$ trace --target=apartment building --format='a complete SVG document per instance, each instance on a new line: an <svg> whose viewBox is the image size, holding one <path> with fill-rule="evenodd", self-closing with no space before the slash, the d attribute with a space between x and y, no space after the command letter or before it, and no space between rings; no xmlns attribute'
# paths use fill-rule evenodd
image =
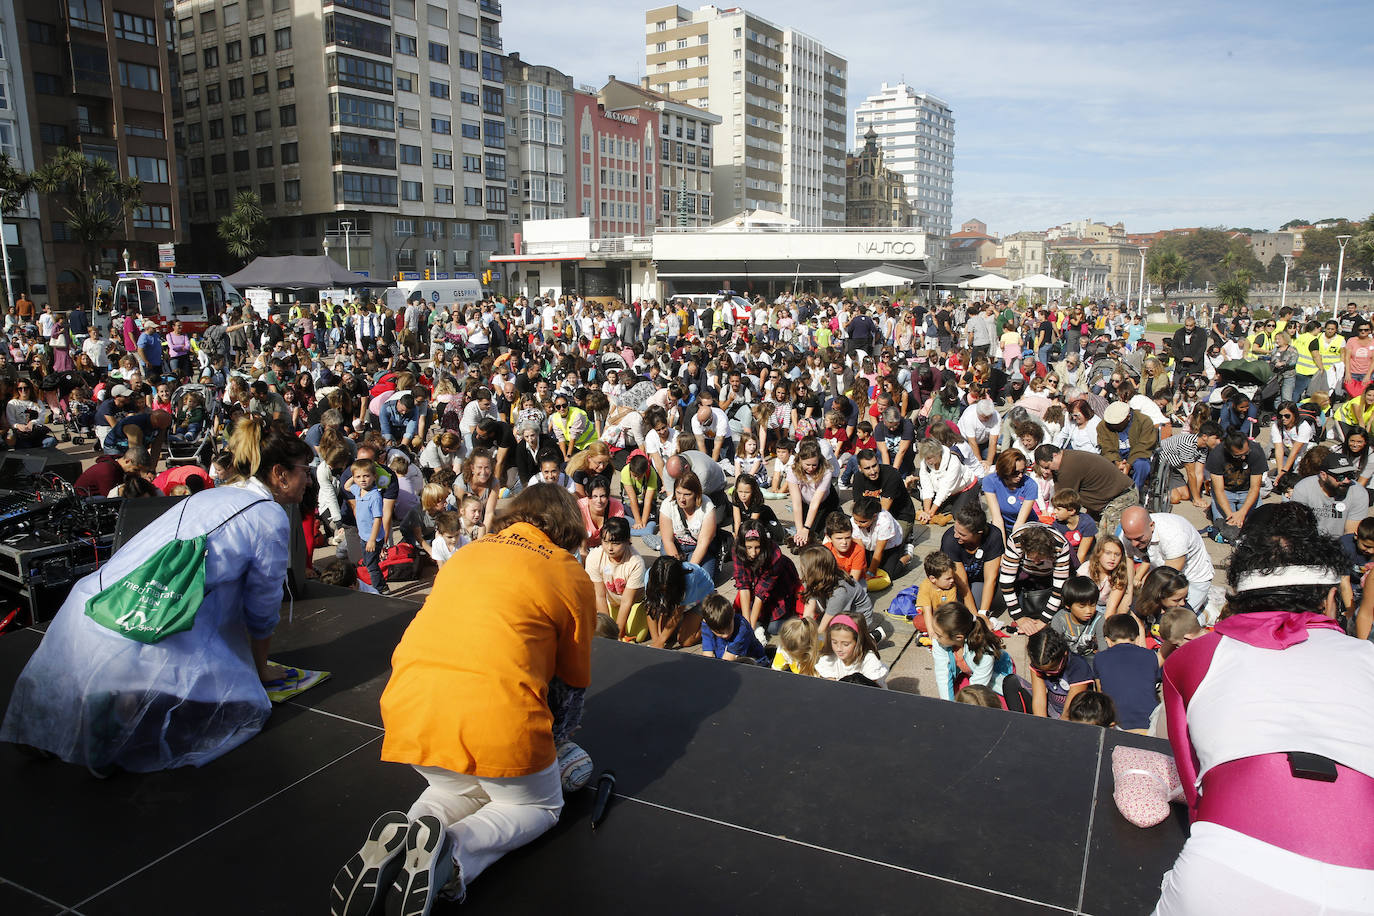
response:
<svg viewBox="0 0 1374 916"><path fill-rule="evenodd" d="M611 111L593 94L580 90L573 95L574 130L577 138L578 194L578 212L590 218L594 237L641 236L649 234L656 221L656 179L658 116L652 109L632 105Z"/></svg>
<svg viewBox="0 0 1374 916"><path fill-rule="evenodd" d="M502 5L491 0L174 0L179 90L178 133L186 165L192 231L198 252L215 252L214 228L240 190L257 191L271 222L269 248L273 253L328 254L347 266L374 275L477 275L486 269L490 255L508 245L512 202L520 181L508 171L505 57L501 50Z"/></svg>
<svg viewBox="0 0 1374 916"><path fill-rule="evenodd" d="M634 108L656 112L658 117L657 182L658 191L656 225L690 227L710 225L715 220L712 193L713 134L721 125L721 117L647 88L620 81L613 76L597 95L606 110L617 111Z"/></svg>
<svg viewBox="0 0 1374 916"><path fill-rule="evenodd" d="M512 52L506 60L507 159L513 197L508 200L513 231L517 233L523 220L561 219L575 214L569 200L569 176L575 167L568 152L573 132L573 79L554 68L522 61L518 53Z"/></svg>
<svg viewBox="0 0 1374 916"><path fill-rule="evenodd" d="M162 0L121 0L117 11L108 0L14 0L3 5L7 16L3 68L4 94L0 120L0 147L14 163L30 170L63 146L109 162L123 178L138 176L142 182L143 205L128 218L117 235L90 249L71 232L60 199L35 195L27 208L17 246L9 249L12 286L16 294L25 282L36 301L47 301L62 309L88 306L93 278L121 267L125 250L131 264L157 265L157 244L178 240L178 190L173 178L174 153L169 122L168 92L169 62Z"/></svg>
<svg viewBox="0 0 1374 916"><path fill-rule="evenodd" d="M805 225L842 226L845 221L845 177L847 101L847 61L804 32L774 24L740 8L724 9L708 5L694 11L675 5L647 11L645 52L648 89L706 110L722 118L720 127L713 131L712 194L716 217L723 218L745 210L762 209L781 212Z"/></svg>
<svg viewBox="0 0 1374 916"><path fill-rule="evenodd" d="M0 4L0 151L14 169L30 172L36 165L27 98L29 77L21 64L20 38L25 27L23 22L14 19L14 3ZM30 193L21 200L17 211L4 214L4 240L8 266L9 295L17 297L20 292L28 292L45 300L49 292L43 253L43 235L36 194Z"/></svg>
<svg viewBox="0 0 1374 916"><path fill-rule="evenodd" d="M952 227L952 201L954 154L954 117L949 104L931 94L919 91L904 83L893 84L883 83L879 92L866 98L855 110L855 135L862 136L871 128L875 131L888 166L904 176L908 197L921 227L932 236L943 238L949 235Z"/></svg>

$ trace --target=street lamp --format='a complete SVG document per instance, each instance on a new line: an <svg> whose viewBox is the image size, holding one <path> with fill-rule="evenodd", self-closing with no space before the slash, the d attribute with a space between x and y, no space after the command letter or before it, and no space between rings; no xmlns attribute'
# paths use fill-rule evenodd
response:
<svg viewBox="0 0 1374 916"><path fill-rule="evenodd" d="M1334 289L1333 304L1333 318L1335 318L1339 307L1339 302L1343 272L1343 261L1346 244L1353 236L1348 235L1339 235L1336 237L1340 248L1340 256L1338 262L1338 267L1336 285Z"/></svg>
<svg viewBox="0 0 1374 916"><path fill-rule="evenodd" d="M6 297L8 306L13 306L15 302L11 288L10 266L8 256L7 245L4 241L3 200L7 190L0 187L0 250L3 254L3 261L5 288Z"/></svg>
<svg viewBox="0 0 1374 916"><path fill-rule="evenodd" d="M1283 284L1281 294L1280 310L1284 309L1286 302L1286 295L1287 283L1289 271L1293 261L1293 256L1290 254L1283 255L1284 269Z"/></svg>
<svg viewBox="0 0 1374 916"><path fill-rule="evenodd" d="M346 268L351 271L351 250L349 234L352 225L352 221L344 220L338 225L343 229L345 237L346 261Z"/></svg>
<svg viewBox="0 0 1374 916"><path fill-rule="evenodd" d="M1148 249L1146 246L1138 246L1138 250L1140 254L1140 287L1138 295L1140 309L1140 313L1143 317L1145 313L1145 266L1146 256Z"/></svg>
<svg viewBox="0 0 1374 916"><path fill-rule="evenodd" d="M122 258L124 262L124 269L126 273L130 270L129 266L130 254L127 248L124 248L122 252Z"/></svg>
<svg viewBox="0 0 1374 916"><path fill-rule="evenodd" d="M1322 264L1318 270L1318 274L1320 283L1319 304L1319 311L1324 311L1324 291L1326 283L1329 278L1331 273L1329 264Z"/></svg>

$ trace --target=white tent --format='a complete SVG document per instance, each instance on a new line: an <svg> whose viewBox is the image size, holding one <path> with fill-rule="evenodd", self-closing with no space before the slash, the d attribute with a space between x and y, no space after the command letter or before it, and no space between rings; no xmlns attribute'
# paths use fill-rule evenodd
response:
<svg viewBox="0 0 1374 916"><path fill-rule="evenodd" d="M958 284L958 288L969 290L1004 291L1013 289L1013 282L992 273L966 280Z"/></svg>
<svg viewBox="0 0 1374 916"><path fill-rule="evenodd" d="M881 288L907 286L913 282L913 278L886 271L880 267L875 268L844 278L841 283L841 287L845 289L864 288Z"/></svg>
<svg viewBox="0 0 1374 916"><path fill-rule="evenodd" d="M1014 280L1013 285L1018 288L1043 289L1066 289L1070 287L1069 283L1044 274L1037 274Z"/></svg>

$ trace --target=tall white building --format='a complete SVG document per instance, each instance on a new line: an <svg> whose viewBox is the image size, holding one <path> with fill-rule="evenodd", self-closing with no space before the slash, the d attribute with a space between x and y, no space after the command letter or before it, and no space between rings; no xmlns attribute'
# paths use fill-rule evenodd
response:
<svg viewBox="0 0 1374 916"><path fill-rule="evenodd" d="M712 194L717 218L752 209L775 210L808 226L842 226L845 220L845 174L847 103L847 60L826 49L819 40L793 29L778 26L742 9L705 6L695 11L669 5L646 12L646 77L651 90L708 110L723 120L714 132Z"/></svg>
<svg viewBox="0 0 1374 916"><path fill-rule="evenodd" d="M887 166L905 177L908 197L920 226L932 236L945 237L951 232L954 147L954 118L948 103L930 94L917 91L904 83L892 85L884 82L880 92L870 96L855 110L855 135L862 138L870 126L874 129Z"/></svg>

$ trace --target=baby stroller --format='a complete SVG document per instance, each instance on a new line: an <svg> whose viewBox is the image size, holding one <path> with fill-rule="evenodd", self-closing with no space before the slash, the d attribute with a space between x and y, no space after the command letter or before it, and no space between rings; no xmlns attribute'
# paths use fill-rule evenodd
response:
<svg viewBox="0 0 1374 916"><path fill-rule="evenodd" d="M203 418L180 432L175 423L167 438L167 460L169 465L197 464L208 468L212 455L214 442L213 429L213 418L218 415L218 395L211 386L195 383L178 386L172 397L173 408L179 412L187 394L198 394L202 400Z"/></svg>
<svg viewBox="0 0 1374 916"><path fill-rule="evenodd" d="M1259 422L1261 426L1268 426L1274 418L1282 382L1281 377L1275 376L1266 360L1227 360L1217 366L1218 389L1226 385L1234 386L1252 400L1259 407Z"/></svg>

